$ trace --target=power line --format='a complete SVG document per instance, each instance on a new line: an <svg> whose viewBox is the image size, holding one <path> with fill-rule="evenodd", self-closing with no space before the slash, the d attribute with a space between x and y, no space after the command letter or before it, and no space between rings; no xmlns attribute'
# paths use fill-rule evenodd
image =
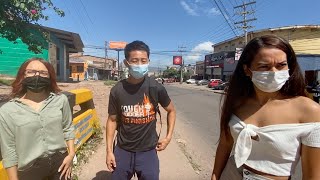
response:
<svg viewBox="0 0 320 180"><path fill-rule="evenodd" d="M90 21L92 25L94 24L89 15L86 9L86 8L83 3L82 0L80 0L80 2L85 11L87 17Z"/></svg>
<svg viewBox="0 0 320 180"><path fill-rule="evenodd" d="M216 0L214 0L215 3L219 10L223 16L225 20L233 32L235 36L238 36L231 24L228 19L230 18L226 17L225 13L223 13L223 12L218 4ZM211 1L210 1L211 3L213 2Z"/></svg>

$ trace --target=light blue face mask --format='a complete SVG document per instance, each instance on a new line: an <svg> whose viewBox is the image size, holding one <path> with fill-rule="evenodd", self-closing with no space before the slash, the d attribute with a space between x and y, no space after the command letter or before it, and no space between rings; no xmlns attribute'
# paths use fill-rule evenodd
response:
<svg viewBox="0 0 320 180"><path fill-rule="evenodd" d="M140 79L144 77L148 72L148 68L149 64L145 64L139 65L129 64L129 73L132 77L136 79Z"/></svg>

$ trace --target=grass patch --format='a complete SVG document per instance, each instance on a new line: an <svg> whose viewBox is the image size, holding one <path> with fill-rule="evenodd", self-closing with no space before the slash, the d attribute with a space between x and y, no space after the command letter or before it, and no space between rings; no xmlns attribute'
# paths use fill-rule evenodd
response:
<svg viewBox="0 0 320 180"><path fill-rule="evenodd" d="M104 85L109 86L113 86L119 81L110 80L106 80L104 83Z"/></svg>
<svg viewBox="0 0 320 180"><path fill-rule="evenodd" d="M103 135L101 127L97 125L94 125L93 130L93 135L89 138L87 142L86 142L77 150L76 154L77 160L77 164L74 164L73 166L72 175L72 179L74 180L78 180L79 178L78 176L81 170L81 166L87 163L88 163L90 156L94 154L98 145L102 143L101 142L103 139Z"/></svg>
<svg viewBox="0 0 320 180"><path fill-rule="evenodd" d="M14 80L1 79L0 77L0 84L6 85L9 86L13 83Z"/></svg>

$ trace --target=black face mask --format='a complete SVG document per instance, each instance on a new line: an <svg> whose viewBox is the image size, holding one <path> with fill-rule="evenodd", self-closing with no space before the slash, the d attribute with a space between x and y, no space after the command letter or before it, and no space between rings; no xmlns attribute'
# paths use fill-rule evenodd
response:
<svg viewBox="0 0 320 180"><path fill-rule="evenodd" d="M50 79L46 77L37 76L33 76L31 77L26 77L22 82L23 85L29 90L35 93L39 93L45 90L49 87L50 83Z"/></svg>

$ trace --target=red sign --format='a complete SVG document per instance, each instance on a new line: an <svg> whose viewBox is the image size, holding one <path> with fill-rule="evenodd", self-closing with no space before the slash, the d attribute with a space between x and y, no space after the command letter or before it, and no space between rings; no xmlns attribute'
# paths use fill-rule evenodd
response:
<svg viewBox="0 0 320 180"><path fill-rule="evenodd" d="M173 65L182 65L182 56L173 56Z"/></svg>

